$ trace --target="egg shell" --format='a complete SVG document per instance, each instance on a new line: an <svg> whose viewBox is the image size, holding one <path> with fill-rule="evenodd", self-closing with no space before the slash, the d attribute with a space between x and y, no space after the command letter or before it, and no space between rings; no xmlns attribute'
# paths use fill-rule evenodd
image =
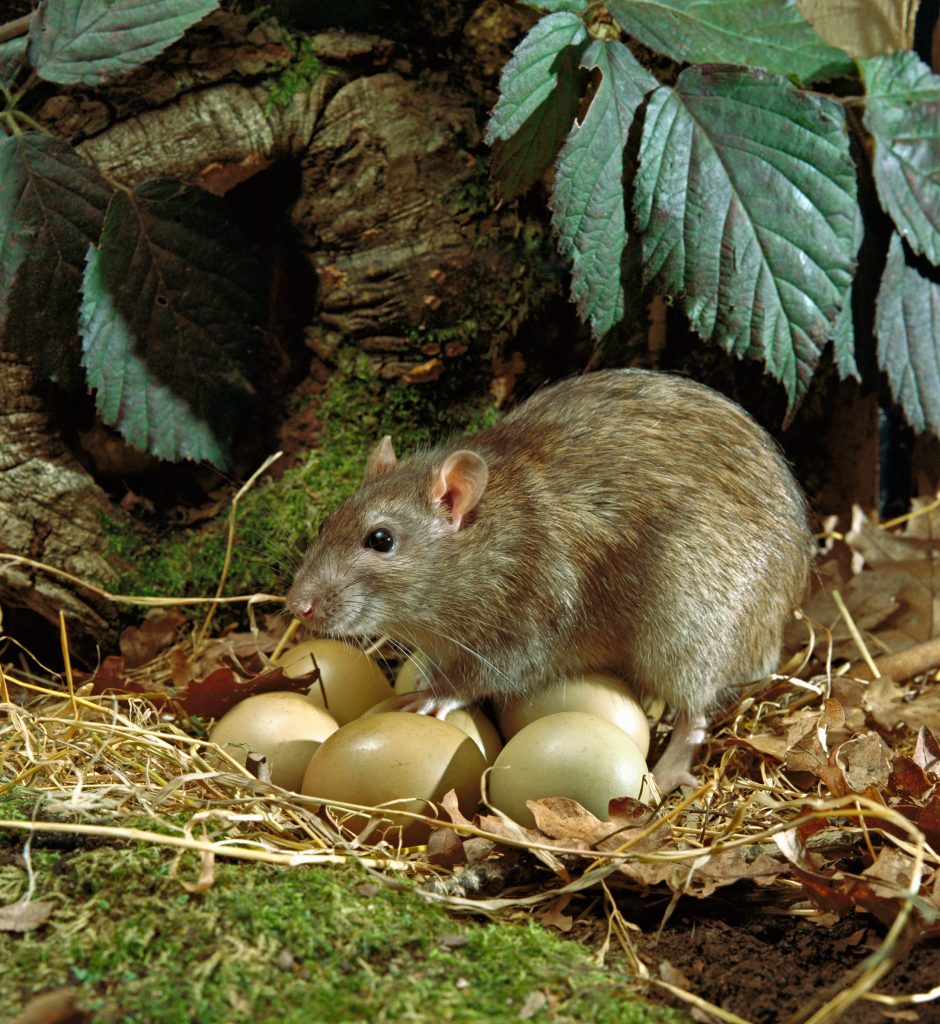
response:
<svg viewBox="0 0 940 1024"><path fill-rule="evenodd" d="M444 717L443 721L455 726L468 735L479 746L488 766L493 763L502 748L502 741L495 726L479 707L471 706L450 711ZM383 701L367 711L363 717L367 717L380 713L405 713L396 705L406 693Z"/></svg>
<svg viewBox="0 0 940 1024"><path fill-rule="evenodd" d="M225 749L226 753L244 765L249 752L261 753L266 757L274 784L285 789L299 790L308 762L322 742L340 727L327 712L311 703L305 695L291 692L270 692L245 698L223 715L210 732L209 739Z"/></svg>
<svg viewBox="0 0 940 1024"><path fill-rule="evenodd" d="M635 743L620 727L599 716L582 712L561 712L543 717L526 726L507 742L489 773L488 801L523 826L534 827L535 821L525 801L551 797L567 797L575 800L601 820L608 820L608 804L611 799L628 796L639 798L647 765Z"/></svg>
<svg viewBox="0 0 940 1024"><path fill-rule="evenodd" d="M394 694L404 694L411 693L419 689L419 677L425 670L428 663L426 658L416 651L406 659L397 672L394 684Z"/></svg>
<svg viewBox="0 0 940 1024"><path fill-rule="evenodd" d="M387 678L376 662L357 647L340 641L320 638L301 642L282 654L276 663L290 679L314 672L314 658L321 673L320 682L314 682L308 692L308 699L315 705L326 710L341 726L357 718L372 706L391 695L392 691Z"/></svg>
<svg viewBox="0 0 940 1024"><path fill-rule="evenodd" d="M639 700L630 685L605 671L567 678L536 693L514 699L498 710L497 716L499 727L504 739L509 740L528 724L547 715L564 712L583 712L598 715L623 729L632 739L644 757L649 753L650 731L647 717Z"/></svg>
<svg viewBox="0 0 940 1024"><path fill-rule="evenodd" d="M374 807L395 800L395 808L434 816L434 810L426 801L439 801L450 790L455 789L462 813L471 817L480 801L480 779L487 765L476 743L457 727L428 716L385 711L344 725L322 744L311 759L303 779L302 793L319 799ZM382 812L382 817L391 819L369 834L370 842L385 837L389 842L410 845L425 842L431 830L427 825L396 815L392 809ZM342 819L344 827L354 835L362 832L370 818L361 814Z"/></svg>

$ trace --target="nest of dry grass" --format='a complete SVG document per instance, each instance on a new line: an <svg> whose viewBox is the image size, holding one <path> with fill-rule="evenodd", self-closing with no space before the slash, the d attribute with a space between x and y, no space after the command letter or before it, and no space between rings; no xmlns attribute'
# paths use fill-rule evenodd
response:
<svg viewBox="0 0 940 1024"><path fill-rule="evenodd" d="M878 995L877 983L916 941L940 931L940 709L939 673L940 573L932 557L938 501L905 524L872 524L859 515L846 535L831 533L818 588L790 645L792 656L780 674L749 689L712 729L697 792L675 795L655 809L626 799L611 804L611 821L600 821L571 800L539 800L533 807L538 828L529 831L488 809L470 821L447 801L427 847L403 849L351 840L338 825L353 811L381 816L381 809L338 805L321 812L316 801L257 779L197 731L180 705L167 697L173 675L205 662L204 630L185 636L138 671L124 674L124 692L95 693L95 679L83 681L70 671L65 641L65 673L47 672L20 654L21 666L0 668L2 791L16 786L36 797L36 820L0 820L0 828L24 835L52 832L152 844L178 850L174 877L191 892L212 886L214 862L221 857L289 866L356 861L391 879L406 873L428 897L456 910L490 912L565 904L572 894L591 889L603 895L609 937L620 945L638 977L727 1022L742 1020L650 971L637 953L634 927L620 908L651 891L671 894L664 922L682 897L702 898L730 885L758 886L783 912L824 921L857 909L873 915L887 928L882 944L861 962L829 1002L807 1005L797 1019L815 1024L839 1020L858 999L876 999L893 1008L940 998L940 987L903 998ZM264 630L256 628L242 638L265 664ZM181 858L188 850L200 859L197 877ZM120 822L144 817L152 828L125 827Z"/></svg>

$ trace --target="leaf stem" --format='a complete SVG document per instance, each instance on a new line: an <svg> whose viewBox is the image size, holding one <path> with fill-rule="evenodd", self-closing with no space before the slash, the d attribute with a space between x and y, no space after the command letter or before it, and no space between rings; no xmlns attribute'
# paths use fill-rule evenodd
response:
<svg viewBox="0 0 940 1024"><path fill-rule="evenodd" d="M27 33L34 14L30 13L13 20L4 24L0 25L0 42L5 42Z"/></svg>

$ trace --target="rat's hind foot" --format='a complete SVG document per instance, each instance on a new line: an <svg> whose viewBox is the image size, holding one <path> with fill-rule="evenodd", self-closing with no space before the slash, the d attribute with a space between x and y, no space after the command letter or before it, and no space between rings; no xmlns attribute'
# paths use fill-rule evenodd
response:
<svg viewBox="0 0 940 1024"><path fill-rule="evenodd" d="M672 735L666 749L653 770L658 787L664 796L681 786L687 785L695 787L699 784L691 771L693 758L704 740L707 721L702 713L693 714L681 712L677 715L673 728Z"/></svg>

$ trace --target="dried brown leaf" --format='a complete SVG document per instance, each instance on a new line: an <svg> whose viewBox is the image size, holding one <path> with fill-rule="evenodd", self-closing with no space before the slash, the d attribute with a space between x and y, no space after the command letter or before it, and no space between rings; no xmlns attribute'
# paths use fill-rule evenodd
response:
<svg viewBox="0 0 940 1024"><path fill-rule="evenodd" d="M912 48L912 30L920 0L827 0L798 0L798 6L805 17L825 41L847 52L855 59Z"/></svg>
<svg viewBox="0 0 940 1024"><path fill-rule="evenodd" d="M913 756L913 760L927 772L935 778L940 778L940 742L929 728L922 725L919 730Z"/></svg>
<svg viewBox="0 0 940 1024"><path fill-rule="evenodd" d="M918 538L904 535L900 533L884 529L866 515L859 506L853 506L850 528L845 535L845 540L864 564L875 565L891 562L903 562L924 557L929 550L928 544Z"/></svg>
<svg viewBox="0 0 940 1024"><path fill-rule="evenodd" d="M940 538L940 496L932 496L915 497L911 502L910 516L904 524L902 532L906 537L919 539L935 542Z"/></svg>
<svg viewBox="0 0 940 1024"><path fill-rule="evenodd" d="M540 831L554 839L563 839L574 844L583 844L592 848L612 832L611 823L601 821L576 801L566 797L556 797L527 801L527 805L532 812L537 827Z"/></svg>
<svg viewBox="0 0 940 1024"><path fill-rule="evenodd" d="M881 790L887 786L891 768L892 757L891 752L881 737L872 731L857 736L839 745L834 752L835 762L841 770L848 792L863 793L870 789Z"/></svg>
<svg viewBox="0 0 940 1024"><path fill-rule="evenodd" d="M913 759L904 755L895 755L889 780L890 788L894 793L920 799L932 788L934 781L921 766Z"/></svg>
<svg viewBox="0 0 940 1024"><path fill-rule="evenodd" d="M544 905L536 912L536 916L540 923L546 926L555 928L564 933L570 932L574 923L574 917L564 913L564 911L573 898L573 894L563 893L555 899Z"/></svg>
<svg viewBox="0 0 940 1024"><path fill-rule="evenodd" d="M178 701L188 714L203 717L219 717L236 704L247 697L262 693L284 691L303 693L307 690L310 681L303 677L293 678L286 677L279 667L248 680L240 680L230 668L218 668L203 679L190 681L184 692L178 694Z"/></svg>
<svg viewBox="0 0 940 1024"><path fill-rule="evenodd" d="M50 901L40 901L33 900L15 902L0 907L0 931L25 932L35 930L47 922L54 908L54 903Z"/></svg>
<svg viewBox="0 0 940 1024"><path fill-rule="evenodd" d="M188 627L188 621L185 614L179 608L156 608L148 611L139 627L129 626L122 631L119 640L119 646L128 668L135 668L145 665L162 652L181 640Z"/></svg>
<svg viewBox="0 0 940 1024"><path fill-rule="evenodd" d="M460 809L455 789L451 789L445 794L440 802L443 808L454 825L472 826L472 822L464 816Z"/></svg>
<svg viewBox="0 0 940 1024"><path fill-rule="evenodd" d="M934 688L911 697L911 691L904 690L888 677L882 677L870 683L863 700L863 705L873 720L884 730L891 732L903 725L913 730L925 726L935 733L940 732L940 689Z"/></svg>
<svg viewBox="0 0 940 1024"><path fill-rule="evenodd" d="M916 820L918 826L924 834L928 842L936 850L940 850L940 794L935 791L918 816Z"/></svg>
<svg viewBox="0 0 940 1024"><path fill-rule="evenodd" d="M90 1016L76 1007L78 988L71 986L63 986L34 996L28 1001L13 1024L85 1024L91 1020Z"/></svg>
<svg viewBox="0 0 940 1024"><path fill-rule="evenodd" d="M689 887L683 890L701 898L710 897L717 889L745 880L750 880L762 885L772 884L788 869L776 858L762 852L754 856L752 851L738 847L701 857L689 878Z"/></svg>
<svg viewBox="0 0 940 1024"><path fill-rule="evenodd" d="M682 971L675 967L667 960L662 960L658 967L658 971L660 978L670 984L685 991L692 991L694 990L692 985Z"/></svg>
<svg viewBox="0 0 940 1024"><path fill-rule="evenodd" d="M428 839L427 848L427 855L429 863L439 866L452 868L457 865L466 863L468 859L461 839L452 829L446 828L432 830Z"/></svg>
<svg viewBox="0 0 940 1024"><path fill-rule="evenodd" d="M881 848L874 862L862 872L862 879L853 881L849 886L849 892L854 902L870 912L885 924L892 924L904 901L904 895L910 888L913 862L911 856L894 846Z"/></svg>
<svg viewBox="0 0 940 1024"><path fill-rule="evenodd" d="M789 726L787 734L787 746L785 760L786 767L792 771L810 772L818 777L827 770L829 762L829 751L826 745L827 717L825 711L822 715L816 714L801 717Z"/></svg>
<svg viewBox="0 0 940 1024"><path fill-rule="evenodd" d="M125 663L123 657L111 655L104 658L93 675L91 693L96 696L112 691L123 691L126 685L125 672Z"/></svg>

